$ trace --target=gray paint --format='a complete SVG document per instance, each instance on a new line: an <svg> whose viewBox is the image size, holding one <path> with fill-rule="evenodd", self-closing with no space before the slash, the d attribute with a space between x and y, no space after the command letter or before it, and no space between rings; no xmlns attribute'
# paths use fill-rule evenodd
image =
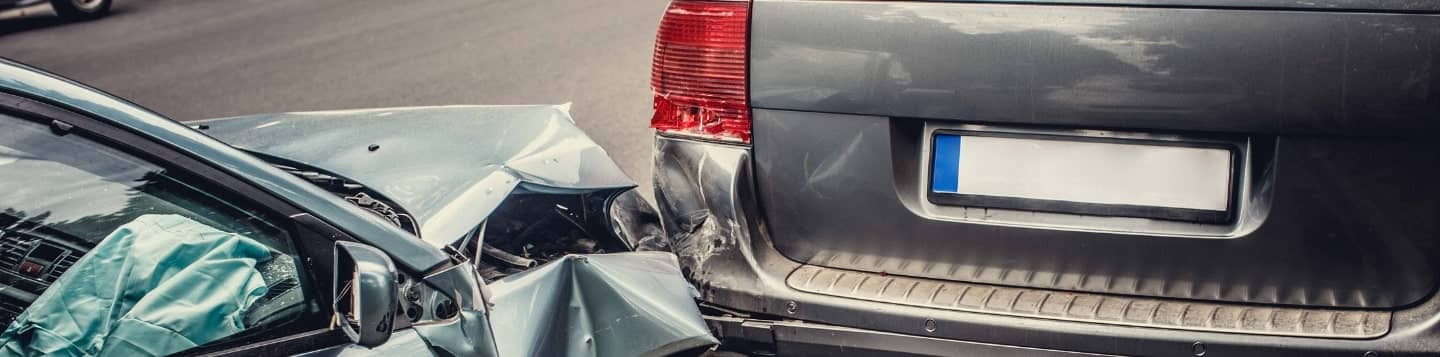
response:
<svg viewBox="0 0 1440 357"><path fill-rule="evenodd" d="M718 343L707 328L693 299L694 289L684 280L673 254L666 252L628 252L624 253L567 256L538 267L485 284L477 280L473 264L466 262L423 279L429 288L455 300L460 308L458 316L449 319L418 321L413 328L433 349L457 356L660 356L707 347Z"/></svg>
<svg viewBox="0 0 1440 357"><path fill-rule="evenodd" d="M495 337L489 317L490 309L487 301L490 297L487 285L479 279L473 263L464 262L423 278L427 287L447 297L458 309L456 316L444 320L434 321L421 321L412 326L433 350L442 351L452 356L477 357L491 357L498 356L497 344L525 342L498 341Z"/></svg>
<svg viewBox="0 0 1440 357"><path fill-rule="evenodd" d="M1339 12L1188 9L906 2L761 1L753 4L750 80L751 103L754 107L976 122L1243 133L1420 136L1440 130L1440 92L1435 91L1437 51L1440 47L1440 16Z"/></svg>
<svg viewBox="0 0 1440 357"><path fill-rule="evenodd" d="M1107 355L970 342L943 339L925 336L890 333L797 321L764 321L733 317L706 317L708 323L726 337L755 342L763 342L750 340L761 335L769 339L763 344L775 346L776 355L793 356L970 356L1003 357L1086 357L1112 356Z"/></svg>
<svg viewBox="0 0 1440 357"><path fill-rule="evenodd" d="M497 327L494 332L501 356L666 356L716 344L692 299L694 290L681 274L674 255L667 252L631 252L627 253L567 256L537 268L506 277L489 285L493 291L491 324Z"/></svg>
<svg viewBox="0 0 1440 357"><path fill-rule="evenodd" d="M1440 3L1429 0L939 0L948 2L1001 3L1034 3L1092 5L1120 5L1209 8L1256 8L1330 11L1337 10L1431 12L1440 11Z"/></svg>
<svg viewBox="0 0 1440 357"><path fill-rule="evenodd" d="M375 109L256 115L199 122L209 126L205 132L239 148L311 165L361 183L401 205L418 219L423 240L437 247L455 242L473 230L514 190L574 193L632 188L634 184L601 148L576 127L565 106L451 106Z"/></svg>
<svg viewBox="0 0 1440 357"><path fill-rule="evenodd" d="M1413 304L1434 293L1440 273L1439 187L1440 144L1425 140L1440 129L1440 96L1432 69L1440 39L1440 17L1430 15L980 4L798 1L756 3L753 14L751 85L758 198L777 249L796 261L830 267L971 282L1078 291L1220 301L1326 307L1391 308ZM1240 190L1241 216L1231 224L1191 224L1154 220L937 206L924 199L928 130L957 125L994 125L1051 130L1110 129L1165 135L1209 137L1244 142L1248 155Z"/></svg>
<svg viewBox="0 0 1440 357"><path fill-rule="evenodd" d="M867 335L881 340L891 333L951 340L1119 355L1191 355L1194 342L1203 341L1211 353L1232 356L1304 355L1309 356L1357 356L1369 351L1381 351L1383 355L1429 355L1440 348L1440 321L1433 317L1440 312L1440 296L1432 296L1415 305L1395 311L1389 334L1370 340L1346 340L1204 332L1128 326L1103 326L1091 323L988 314L875 302L798 291L786 285L786 278L802 265L779 253L766 227L776 222L760 214L751 151L741 147L661 137L656 139L655 168L656 193L666 232L689 278L700 290L702 301L734 310L773 316L810 325L829 324L847 328L843 338L801 341L785 332L781 322L758 316L746 320L752 326L774 325L758 334L734 337L753 342L805 343L818 350L831 351L837 346L864 348Z"/></svg>
<svg viewBox="0 0 1440 357"><path fill-rule="evenodd" d="M777 248L797 261L824 266L952 280L1067 290L1237 302L1316 306L1389 308L1414 303L1436 290L1439 227L1432 217L1440 216L1440 189L1432 185L1440 174L1431 163L1440 162L1440 144L1414 141L1288 137L1248 144L1251 156L1242 202L1242 217L1231 225L1197 225L1129 218L1114 219L982 209L938 210L925 200L924 132L918 121L782 111L755 110L755 147L758 196ZM1401 164L1419 165L1400 169Z"/></svg>
<svg viewBox="0 0 1440 357"><path fill-rule="evenodd" d="M603 191L615 194L634 186L604 153L575 127L563 106L466 107L405 108L338 112L279 114L209 121L215 135L225 134L235 145L353 177L392 198L404 197L407 208L425 218L430 235L457 239L480 223L507 195L528 192L574 194ZM470 262L457 261L422 278L427 286L458 304L458 316L442 321L424 321L397 333L373 350L349 344L320 350L314 355L351 355L403 350L413 354L441 351L458 356L497 356L497 344L513 344L519 349L548 348L585 342L577 339L551 340L549 334L506 334L504 340L495 340L487 314L508 315L507 324L534 317L530 309L557 312L591 308L623 319L592 322L591 326L611 327L576 336L603 336L605 352L660 354L713 344L674 262L666 252L574 258L511 278L551 282L534 286L518 280L504 285L500 292L543 297L549 304L504 303L504 312L489 309L487 289ZM95 117L208 162L301 208L305 212L294 217L319 217L384 252L413 272L424 272L451 260L441 249L426 243L317 187L231 146L134 105L76 83L0 59L0 91L26 96ZM631 246L652 246L645 237L622 236L653 231L647 210L602 218ZM573 280L577 270L597 275L583 297L576 291L531 290ZM642 209L643 200L628 197L618 209ZM436 185L405 185L415 175L440 182ZM573 260L594 259L593 267L571 269ZM351 244L351 252L370 251L368 246ZM446 245L454 239L437 239L430 244ZM367 148L376 142L382 145L377 151ZM627 344L634 339L654 344ZM366 305L387 311L393 307ZM569 304L584 297L579 307Z"/></svg>
<svg viewBox="0 0 1440 357"><path fill-rule="evenodd" d="M1053 319L1100 324L1260 335L1272 335L1323 338L1368 339L1385 335L1390 329L1391 312L1382 310L1324 309L1283 307L1249 304L1199 302L1194 300L1154 299L1112 294L1090 294L1068 291L975 284L836 269L806 265L787 276L787 286L800 291L892 304L1046 319Z"/></svg>
<svg viewBox="0 0 1440 357"><path fill-rule="evenodd" d="M392 261L383 251L360 243L337 241L335 245L335 254L333 272L331 300L333 304L332 311L346 319L354 319L355 327L347 321L339 324L342 330L355 344L366 347L374 347L384 344L390 337L395 324L400 294L396 279L399 273ZM342 296L349 296L349 311L340 310Z"/></svg>

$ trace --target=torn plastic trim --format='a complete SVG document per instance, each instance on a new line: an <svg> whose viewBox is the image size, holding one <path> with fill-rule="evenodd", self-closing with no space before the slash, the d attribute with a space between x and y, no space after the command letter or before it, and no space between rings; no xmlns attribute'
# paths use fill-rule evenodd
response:
<svg viewBox="0 0 1440 357"><path fill-rule="evenodd" d="M453 356L498 356L497 347L489 316L489 287L480 280L472 264L467 262L459 264L421 279L426 285L448 299L438 304L450 304L457 309L455 315L438 320L422 321L413 325L413 329L432 349L446 352ZM428 306L432 310L439 306Z"/></svg>
<svg viewBox="0 0 1440 357"><path fill-rule="evenodd" d="M414 235L419 236L418 224L410 213L382 194L371 189L351 179L304 164L266 155L262 153L251 153L263 160L271 163L274 167L312 183L352 204L361 208L386 222Z"/></svg>
<svg viewBox="0 0 1440 357"><path fill-rule="evenodd" d="M612 234L624 241L632 251L672 251L666 238L657 209L636 191L631 190L615 195L608 203L608 224Z"/></svg>

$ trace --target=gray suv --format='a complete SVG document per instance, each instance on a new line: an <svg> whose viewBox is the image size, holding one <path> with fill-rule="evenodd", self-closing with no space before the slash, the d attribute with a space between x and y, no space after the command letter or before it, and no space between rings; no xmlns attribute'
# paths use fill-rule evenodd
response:
<svg viewBox="0 0 1440 357"><path fill-rule="evenodd" d="M1050 0L893 2L797 0L715 1L673 0L659 26L653 65L656 194L667 236L696 287L708 324L729 350L753 354L1048 355L1400 356L1440 354L1440 222L1440 1L1338 0Z"/></svg>

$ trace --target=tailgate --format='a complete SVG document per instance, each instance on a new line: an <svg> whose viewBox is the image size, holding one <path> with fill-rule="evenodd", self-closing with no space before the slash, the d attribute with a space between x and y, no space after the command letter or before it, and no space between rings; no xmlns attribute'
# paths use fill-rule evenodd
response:
<svg viewBox="0 0 1440 357"><path fill-rule="evenodd" d="M1301 306L1392 308L1414 303L1436 290L1440 209L1440 142L1440 96L1435 69L1440 23L1436 1L1134 0L1067 3L760 1L752 5L750 86L758 194L773 243L786 256L811 265L969 282L1100 293ZM1004 193L1024 190L1003 180L1008 174L1023 183L1079 171L1091 179L1138 170L1158 180L1176 179L1176 169L1229 180L1205 190L1219 192L1220 203L1196 206L1209 211L1155 210L1146 205L1093 205L1068 201L1094 196L1060 189L1044 199L998 200L936 191L934 167L954 137L990 146L988 164L961 167L993 173L1006 170L1005 159L1026 170L991 175L987 190ZM1147 151L1091 158L1103 169L1058 168L1054 157L1085 151L1117 152L1105 143L1127 148L1165 147L1176 153L1158 157ZM1066 144L996 156L1012 140ZM1215 163L1198 167L1181 158L1206 156ZM1161 163L1114 163L1145 156ZM1125 197L1125 190L1112 188L1104 195Z"/></svg>

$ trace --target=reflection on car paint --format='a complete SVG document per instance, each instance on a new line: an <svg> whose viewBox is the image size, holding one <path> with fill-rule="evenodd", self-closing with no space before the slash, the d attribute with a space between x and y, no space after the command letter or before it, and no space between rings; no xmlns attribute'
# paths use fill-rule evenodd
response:
<svg viewBox="0 0 1440 357"><path fill-rule="evenodd" d="M397 108L258 115L202 121L209 126L204 132L238 148L322 168L364 184L394 201L417 217L424 241L438 247L461 240L517 187L534 192L572 192L626 189L635 185L596 144L574 125L565 105L537 105L533 106L453 106ZM369 150L370 145L379 145L378 150Z"/></svg>
<svg viewBox="0 0 1440 357"><path fill-rule="evenodd" d="M493 308L490 315L501 356L650 356L667 355L710 346L718 343L708 330L693 299L695 292L681 274L674 255L664 252L634 252L628 253L566 256L541 267L509 276L491 284Z"/></svg>

